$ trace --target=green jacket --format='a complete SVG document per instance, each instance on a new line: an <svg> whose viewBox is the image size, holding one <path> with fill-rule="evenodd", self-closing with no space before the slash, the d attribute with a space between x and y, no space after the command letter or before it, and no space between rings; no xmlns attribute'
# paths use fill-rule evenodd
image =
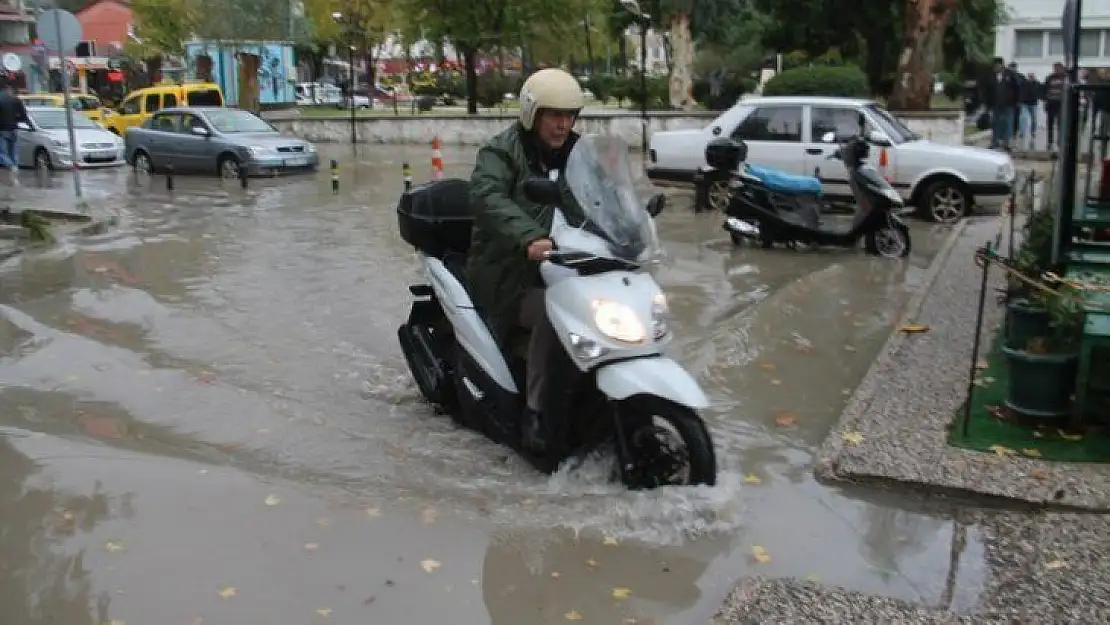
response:
<svg viewBox="0 0 1110 625"><path fill-rule="evenodd" d="M478 151L470 185L470 200L475 216L467 269L467 278L475 303L482 311L502 349L506 349L516 327L521 300L528 289L542 285L539 273L539 262L527 260L526 251L530 243L549 236L553 217L553 209L529 201L523 193L523 182L531 175L546 175L538 151L521 125L517 123L492 138ZM566 185L564 175L561 179L564 199L561 207L571 224L582 221L581 211ZM576 135L568 139L568 150L576 139Z"/></svg>

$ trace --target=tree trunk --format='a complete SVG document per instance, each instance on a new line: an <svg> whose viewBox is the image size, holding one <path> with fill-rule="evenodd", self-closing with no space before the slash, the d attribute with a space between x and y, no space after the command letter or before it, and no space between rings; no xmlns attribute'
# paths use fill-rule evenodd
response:
<svg viewBox="0 0 1110 625"><path fill-rule="evenodd" d="M933 76L938 54L946 29L948 19L954 8L957 0L906 0L903 48L899 58L895 84L888 106L893 110L916 111L929 110L933 89Z"/></svg>
<svg viewBox="0 0 1110 625"><path fill-rule="evenodd" d="M469 49L461 50L463 57L466 81L467 103L467 114L474 115L478 114L477 65L477 49Z"/></svg>
<svg viewBox="0 0 1110 625"><path fill-rule="evenodd" d="M669 82L669 102L672 109L679 109L687 111L693 110L697 104L693 96L693 89L692 70L694 59L694 46L690 28L690 14L682 14L671 15L669 28L670 38L670 51L671 68Z"/></svg>
<svg viewBox="0 0 1110 625"><path fill-rule="evenodd" d="M628 43L626 34L622 31L619 41L619 63L621 75L628 77L628 67L629 63L628 54Z"/></svg>

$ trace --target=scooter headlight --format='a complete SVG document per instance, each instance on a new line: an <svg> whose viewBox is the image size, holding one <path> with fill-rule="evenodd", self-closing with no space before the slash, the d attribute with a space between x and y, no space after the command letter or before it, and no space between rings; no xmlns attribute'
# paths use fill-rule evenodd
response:
<svg viewBox="0 0 1110 625"><path fill-rule="evenodd" d="M658 341L669 335L669 327L667 323L667 319L669 311L667 299L664 293L661 292L656 294L653 299L652 312L652 322L653 340Z"/></svg>
<svg viewBox="0 0 1110 625"><path fill-rule="evenodd" d="M626 343L642 343L646 338L646 329L644 324L635 312L628 306L620 303L604 300L594 300L593 304L595 325L603 335L614 340Z"/></svg>
<svg viewBox="0 0 1110 625"><path fill-rule="evenodd" d="M896 204L903 204L903 198L892 188L884 188L883 191L883 196L887 199Z"/></svg>

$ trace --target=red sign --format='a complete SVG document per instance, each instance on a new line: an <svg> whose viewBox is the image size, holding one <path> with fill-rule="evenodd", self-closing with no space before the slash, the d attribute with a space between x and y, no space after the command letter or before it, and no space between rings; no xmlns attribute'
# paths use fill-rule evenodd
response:
<svg viewBox="0 0 1110 625"><path fill-rule="evenodd" d="M110 70L107 75L108 80L111 82L123 82L123 75L122 71L114 70Z"/></svg>

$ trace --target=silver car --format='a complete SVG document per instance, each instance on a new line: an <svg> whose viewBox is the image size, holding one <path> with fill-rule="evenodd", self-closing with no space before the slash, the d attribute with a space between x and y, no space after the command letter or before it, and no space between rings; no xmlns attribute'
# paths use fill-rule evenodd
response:
<svg viewBox="0 0 1110 625"><path fill-rule="evenodd" d="M269 175L298 171L314 171L320 163L315 145L306 141L283 136L267 122L247 111L220 107L174 107L160 110L140 126L129 129L125 136L127 162L133 164L138 170L156 172L172 166L175 172L216 173L224 177L237 177L242 166L249 175Z"/></svg>
<svg viewBox="0 0 1110 625"><path fill-rule="evenodd" d="M19 166L26 167L70 169L73 165L65 109L61 107L27 107L28 116L31 121L30 125L20 122L19 127L17 153ZM73 111L72 118L77 148L77 167L84 168L120 166L124 164L124 141L117 136L79 112Z"/></svg>

